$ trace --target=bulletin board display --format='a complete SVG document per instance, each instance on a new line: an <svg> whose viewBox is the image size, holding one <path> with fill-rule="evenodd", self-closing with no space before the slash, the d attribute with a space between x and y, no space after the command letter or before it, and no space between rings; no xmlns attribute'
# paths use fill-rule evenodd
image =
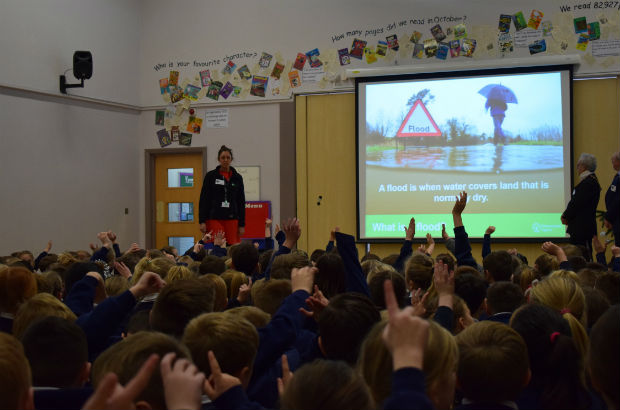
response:
<svg viewBox="0 0 620 410"><path fill-rule="evenodd" d="M236 171L243 177L245 196L246 201L260 201L260 166L239 166L235 167Z"/></svg>

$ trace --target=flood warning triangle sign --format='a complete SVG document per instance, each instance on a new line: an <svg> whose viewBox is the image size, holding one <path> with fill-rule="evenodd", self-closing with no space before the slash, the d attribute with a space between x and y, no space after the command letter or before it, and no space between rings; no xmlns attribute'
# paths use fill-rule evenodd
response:
<svg viewBox="0 0 620 410"><path fill-rule="evenodd" d="M398 131L396 135L398 137L434 137L441 136L442 134L434 120L422 101L423 100L417 99L409 111Z"/></svg>

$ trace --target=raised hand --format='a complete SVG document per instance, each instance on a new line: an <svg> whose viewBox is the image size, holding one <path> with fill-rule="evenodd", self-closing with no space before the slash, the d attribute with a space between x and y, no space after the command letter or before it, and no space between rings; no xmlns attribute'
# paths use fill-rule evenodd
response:
<svg viewBox="0 0 620 410"><path fill-rule="evenodd" d="M52 248L52 240L49 240L44 250L44 252L49 253Z"/></svg>
<svg viewBox="0 0 620 410"><path fill-rule="evenodd" d="M252 281L251 276L249 279L249 283L247 284L242 284L239 289L239 291L237 297L238 302L242 305L246 303L247 302L249 298L251 293Z"/></svg>
<svg viewBox="0 0 620 410"><path fill-rule="evenodd" d="M446 230L445 224L442 224L442 230L441 234L443 239L445 240L449 239L449 236Z"/></svg>
<svg viewBox="0 0 620 410"><path fill-rule="evenodd" d="M180 358L174 361L176 354L172 352L165 355L160 364L160 370L163 383L166 405L168 409L195 409L197 410L201 408L201 400L205 379L205 375L199 371L197 367L188 360L184 358Z"/></svg>
<svg viewBox="0 0 620 410"><path fill-rule="evenodd" d="M113 243L116 241L117 237L117 236L114 232L110 230L111 231L107 231L107 235L109 240Z"/></svg>
<svg viewBox="0 0 620 410"><path fill-rule="evenodd" d="M305 301L308 306L311 310L307 310L303 308L299 309L301 313L308 317L312 317L316 320L318 316L322 311L329 303L329 301L319 289L318 285L314 285L314 294L308 297Z"/></svg>
<svg viewBox="0 0 620 410"><path fill-rule="evenodd" d="M291 274L291 282L292 292L299 290L304 290L310 293L312 292L314 280L315 275L318 270L317 268L307 266L302 268L293 268Z"/></svg>
<svg viewBox="0 0 620 410"><path fill-rule="evenodd" d="M136 299L140 298L147 295L156 293L160 291L165 285L165 281L156 273L147 271L143 273L136 284L129 289L132 293Z"/></svg>
<svg viewBox="0 0 620 410"><path fill-rule="evenodd" d="M453 304L453 297L455 292L454 275L454 271L449 271L448 265L445 264L441 261L437 261L434 267L433 281L434 281L435 288L438 294L438 306L446 306L452 308Z"/></svg>
<svg viewBox="0 0 620 410"><path fill-rule="evenodd" d="M486 234L490 235L494 233L496 229L495 226L490 226L486 229L485 234Z"/></svg>
<svg viewBox="0 0 620 410"><path fill-rule="evenodd" d="M429 292L424 292L422 288L419 288L411 294L411 304L413 309L411 313L415 316L423 317L426 312L426 307L425 309L427 299L429 295Z"/></svg>
<svg viewBox="0 0 620 410"><path fill-rule="evenodd" d="M290 370L287 357L284 353L281 358L282 368L282 378L277 378L277 383L279 395L281 398L286 388L293 377L293 373Z"/></svg>
<svg viewBox="0 0 620 410"><path fill-rule="evenodd" d="M548 241L544 242L541 248L544 252L556 257L559 262L567 261L568 260L566 255L563 249L557 245L552 242Z"/></svg>
<svg viewBox="0 0 620 410"><path fill-rule="evenodd" d="M215 235L213 239L213 243L215 247L216 246L225 247L226 245L225 231L218 231Z"/></svg>
<svg viewBox="0 0 620 410"><path fill-rule="evenodd" d="M211 371L211 375L205 382L203 387L204 391L211 400L214 401L227 391L232 388L238 385L241 385L241 381L237 378L226 373L222 373L221 369L213 352L209 350L208 355L209 364Z"/></svg>
<svg viewBox="0 0 620 410"><path fill-rule="evenodd" d="M415 235L415 218L412 217L409 222L409 224L407 228L405 228L406 236L406 240L410 240L409 241L413 240L413 239Z"/></svg>
<svg viewBox="0 0 620 410"><path fill-rule="evenodd" d="M283 245L290 249L294 247L298 240L301 235L301 231L299 221L297 218L290 218L284 222L282 228L285 234L286 238Z"/></svg>
<svg viewBox="0 0 620 410"><path fill-rule="evenodd" d="M458 196L457 194L455 204L452 211L453 216L455 214L461 215L465 208L467 203L467 192L463 191Z"/></svg>
<svg viewBox="0 0 620 410"><path fill-rule="evenodd" d="M132 276L131 270L122 262L115 261L114 263L114 267L117 272L122 276L128 279Z"/></svg>

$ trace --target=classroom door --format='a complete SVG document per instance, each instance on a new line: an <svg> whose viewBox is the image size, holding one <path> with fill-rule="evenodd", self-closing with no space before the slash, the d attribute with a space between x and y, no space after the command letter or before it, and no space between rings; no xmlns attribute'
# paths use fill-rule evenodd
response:
<svg viewBox="0 0 620 410"><path fill-rule="evenodd" d="M355 115L355 95L352 93L339 94L296 97L296 109L298 212L302 225L302 237L299 245L310 252L317 248L324 248L329 238L329 232L334 226L339 226L343 232L356 235Z"/></svg>
<svg viewBox="0 0 620 410"><path fill-rule="evenodd" d="M175 246L181 254L200 239L200 235L198 219L198 207L203 175L203 155L199 153L167 153L154 156L154 177L155 185L154 205L155 247L160 248L167 245Z"/></svg>

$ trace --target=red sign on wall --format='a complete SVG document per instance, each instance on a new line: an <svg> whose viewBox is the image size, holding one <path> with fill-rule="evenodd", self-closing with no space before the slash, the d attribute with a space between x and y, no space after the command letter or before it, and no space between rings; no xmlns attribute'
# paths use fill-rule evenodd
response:
<svg viewBox="0 0 620 410"><path fill-rule="evenodd" d="M396 135L398 137L434 137L441 136L442 134L434 120L422 101L418 99L411 108L400 127Z"/></svg>

